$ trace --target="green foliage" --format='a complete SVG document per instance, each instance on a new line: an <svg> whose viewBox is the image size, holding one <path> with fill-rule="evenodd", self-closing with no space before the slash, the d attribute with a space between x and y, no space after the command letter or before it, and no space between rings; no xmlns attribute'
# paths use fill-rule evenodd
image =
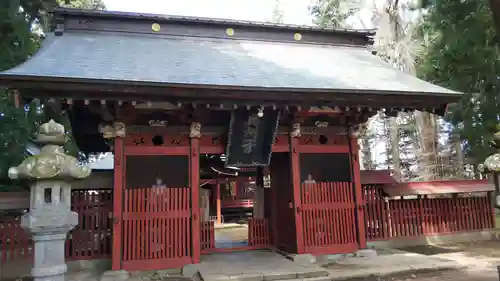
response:
<svg viewBox="0 0 500 281"><path fill-rule="evenodd" d="M76 8L82 9L101 10L105 10L105 6L102 0L57 0L59 7Z"/></svg>
<svg viewBox="0 0 500 281"><path fill-rule="evenodd" d="M341 0L316 0L310 8L310 13L314 18L314 23L322 27L329 28L340 28L344 26L346 20L353 15L359 10L359 5L358 1L353 0L349 1Z"/></svg>
<svg viewBox="0 0 500 281"><path fill-rule="evenodd" d="M425 52L418 66L418 73L420 77L428 81L451 89L465 93L461 101L450 107L450 113L446 118L453 123L460 134L461 138L465 140L465 151L470 158L474 159L479 163L493 150L488 144L491 135L489 130L497 124L500 111L500 99L499 95L500 83L499 75L500 71L499 52L495 42L495 32L488 1L484 0L466 0L462 1L446 0L427 2L427 12L420 24L420 36L426 44Z"/></svg>
<svg viewBox="0 0 500 281"><path fill-rule="evenodd" d="M104 3L100 0L11 0L7 1L0 1L0 72L21 64L36 52L40 45L42 39L38 31L49 32L43 29L46 25L41 23L49 21L48 11L59 5L76 8L91 9L104 9ZM5 89L0 89L0 191L12 190L17 186L8 180L7 173L9 167L20 164L25 157L26 144L36 131L39 124L43 121L47 121L41 105L33 103L23 108L16 108L12 94ZM69 133L70 139L65 148L71 155L76 155L79 151ZM56 120L64 125L66 130L70 132L70 124L67 115L61 114Z"/></svg>

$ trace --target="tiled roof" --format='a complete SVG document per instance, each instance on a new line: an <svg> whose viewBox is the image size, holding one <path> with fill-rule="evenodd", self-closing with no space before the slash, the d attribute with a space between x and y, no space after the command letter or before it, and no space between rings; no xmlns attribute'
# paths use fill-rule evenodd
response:
<svg viewBox="0 0 500 281"><path fill-rule="evenodd" d="M458 95L458 93L423 81L394 69L364 48L326 45L266 42L203 38L154 36L98 32L67 32L60 36L52 36L46 40L41 50L32 58L23 64L0 74L0 79L16 76L88 79L132 82L148 82L172 85L180 84L189 85L314 90L323 90L343 92L354 91L379 91L383 94L397 93Z"/></svg>

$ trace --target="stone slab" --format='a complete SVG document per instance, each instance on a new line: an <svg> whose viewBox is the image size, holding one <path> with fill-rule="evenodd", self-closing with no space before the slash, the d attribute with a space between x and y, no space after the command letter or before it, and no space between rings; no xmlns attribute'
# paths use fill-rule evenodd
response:
<svg viewBox="0 0 500 281"><path fill-rule="evenodd" d="M328 270L331 280L347 280L353 278L366 278L372 276L385 276L404 273L409 273L425 271L451 270L464 268L465 266L455 261L416 254L408 253L403 254L397 254L385 256L380 256L371 258L363 257L356 257L346 258L328 266Z"/></svg>
<svg viewBox="0 0 500 281"><path fill-rule="evenodd" d="M311 266L315 264L316 263L316 259L313 255L309 254L297 254L292 257L294 263L301 266Z"/></svg>
<svg viewBox="0 0 500 281"><path fill-rule="evenodd" d="M128 279L129 279L130 275L127 271L123 270L118 270L116 271L108 271L104 272L101 276L100 281L124 281Z"/></svg>
<svg viewBox="0 0 500 281"><path fill-rule="evenodd" d="M306 278L308 278L308 281L310 278L323 277L330 275L328 274L330 273L326 270L316 270L313 269L309 270L304 270L295 274L297 274L297 278L301 279Z"/></svg>
<svg viewBox="0 0 500 281"><path fill-rule="evenodd" d="M187 264L182 268L181 273L182 276L194 278L198 273L199 275L199 268L197 264Z"/></svg>
<svg viewBox="0 0 500 281"><path fill-rule="evenodd" d="M232 281L262 281L263 279L263 274L261 273L244 273L242 274L235 274L229 275L229 280Z"/></svg>
<svg viewBox="0 0 500 281"><path fill-rule="evenodd" d="M377 257L377 251L373 249L359 249L355 254L356 257L360 257L373 258Z"/></svg>
<svg viewBox="0 0 500 281"><path fill-rule="evenodd" d="M496 238L495 230L483 230L485 231L467 232L450 234L442 235L426 235L415 237L406 237L395 239L381 241L367 242L368 246L372 248L402 248L411 246L430 245L435 245L448 244L460 242L480 241L484 241L491 240Z"/></svg>
<svg viewBox="0 0 500 281"><path fill-rule="evenodd" d="M297 273L277 272L272 272L264 275L263 276L263 281L286 280L293 279L297 278Z"/></svg>

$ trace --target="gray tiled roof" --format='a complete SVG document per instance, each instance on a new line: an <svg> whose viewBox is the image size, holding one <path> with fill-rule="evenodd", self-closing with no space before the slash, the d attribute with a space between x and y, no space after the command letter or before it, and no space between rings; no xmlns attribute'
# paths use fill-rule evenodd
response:
<svg viewBox="0 0 500 281"><path fill-rule="evenodd" d="M451 94L457 93L423 81L394 69L380 59L363 48L304 44L298 44L201 38L147 36L107 33L67 33L62 36L50 37L38 53L24 64L0 74L0 78L5 75L55 77L150 82L181 84L282 88L340 90L371 90L387 92L417 92Z"/></svg>

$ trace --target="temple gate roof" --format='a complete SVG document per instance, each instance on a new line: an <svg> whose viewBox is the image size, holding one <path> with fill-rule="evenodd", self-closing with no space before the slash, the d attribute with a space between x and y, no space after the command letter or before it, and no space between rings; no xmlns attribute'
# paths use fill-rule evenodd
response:
<svg viewBox="0 0 500 281"><path fill-rule="evenodd" d="M429 83L395 69L370 51L372 31L337 30L285 25L279 25L200 18L179 17L112 12L63 9L56 11L57 27L55 33L48 36L39 52L24 63L0 74L0 82L15 88L32 88L57 89L64 85L68 91L70 85L83 84L101 91L104 85L117 86L106 90L108 95L114 91L139 93L149 91L140 87L159 88L171 88L231 90L246 90L246 96L251 99L262 99L266 97L257 92L277 91L272 100L286 100L299 95L304 99L319 99L332 102L356 97L356 101L367 103L379 96L389 100L393 96L405 96L413 100L432 99L433 106L446 104L460 97L459 93ZM156 97L168 97L172 92L162 90ZM329 94L324 96L306 96L313 93Z"/></svg>

